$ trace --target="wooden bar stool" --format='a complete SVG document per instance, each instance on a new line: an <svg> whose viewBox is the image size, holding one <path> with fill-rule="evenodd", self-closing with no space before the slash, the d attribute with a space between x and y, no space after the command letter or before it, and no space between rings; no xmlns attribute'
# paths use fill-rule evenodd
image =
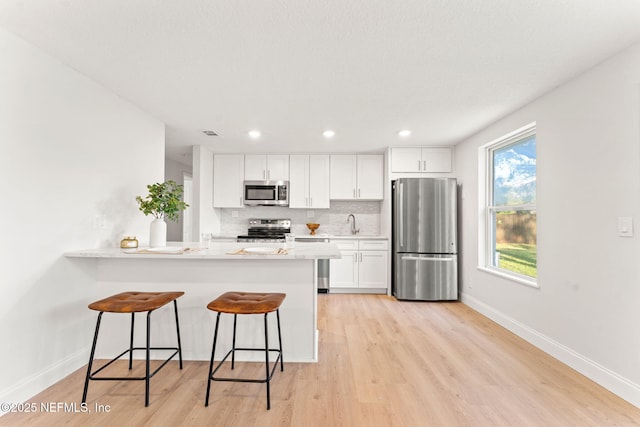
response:
<svg viewBox="0 0 640 427"><path fill-rule="evenodd" d="M136 380L145 380L145 407L149 405L149 380L177 354L179 358L179 366L182 370L182 357L177 305L176 299L182 296L185 292L125 292L91 303L88 307L93 310L99 311L85 382L82 403L85 403L90 380L100 380L104 381L119 380L127 381ZM101 319L104 312L117 313L131 313L130 347L95 371L91 372L96 347ZM153 311L164 306L173 301L176 325L177 339L177 347L150 347L150 316ZM146 350L145 377L94 377L101 371L129 352L129 370L131 370L134 350ZM147 312L146 347L134 347L134 321L136 312ZM175 351L157 368L150 373L150 350L171 350Z"/></svg>
<svg viewBox="0 0 640 427"><path fill-rule="evenodd" d="M280 326L279 308L287 295L283 293L261 293L227 292L209 303L207 308L218 313L216 319L205 402L205 406L208 406L210 393L211 381L221 381L266 383L267 403L267 409L270 410L270 381L280 360L280 370L283 371L282 344ZM226 378L216 377L214 375L231 354L231 369L234 369L236 351L265 351L265 361L266 375L264 379ZM265 348L236 348L236 323L238 314L264 314L264 326ZM232 348L214 369L214 357L218 333L219 322L221 313L234 314ZM269 349L267 318L268 313L276 311L279 349ZM269 352L277 352L278 355L271 370L269 368Z"/></svg>

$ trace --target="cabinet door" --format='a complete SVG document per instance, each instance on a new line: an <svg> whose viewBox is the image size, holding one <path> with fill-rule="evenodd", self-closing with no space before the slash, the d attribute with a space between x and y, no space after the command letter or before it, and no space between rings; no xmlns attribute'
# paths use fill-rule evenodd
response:
<svg viewBox="0 0 640 427"><path fill-rule="evenodd" d="M414 148L391 148L391 172L422 172L422 150L419 146Z"/></svg>
<svg viewBox="0 0 640 427"><path fill-rule="evenodd" d="M289 159L289 155L267 155L267 166L266 179L274 181L290 181Z"/></svg>
<svg viewBox="0 0 640 427"><path fill-rule="evenodd" d="M386 251L360 251L358 255L359 283L359 288L387 288L387 273L388 255Z"/></svg>
<svg viewBox="0 0 640 427"><path fill-rule="evenodd" d="M358 252L354 250L341 250L341 259L330 259L330 288L358 288L358 270L357 265L358 258L357 256Z"/></svg>
<svg viewBox="0 0 640 427"><path fill-rule="evenodd" d="M356 195L358 199L375 200L383 200L383 155L357 155L357 193Z"/></svg>
<svg viewBox="0 0 640 427"><path fill-rule="evenodd" d="M357 159L356 155L330 155L330 199L352 200L356 198L357 166Z"/></svg>
<svg viewBox="0 0 640 427"><path fill-rule="evenodd" d="M289 208L307 208L309 200L309 168L310 168L308 155L291 155L289 165L290 172L289 193Z"/></svg>
<svg viewBox="0 0 640 427"><path fill-rule="evenodd" d="M451 172L452 168L452 152L451 148L422 148L422 155L423 165L422 172Z"/></svg>
<svg viewBox="0 0 640 427"><path fill-rule="evenodd" d="M317 209L330 207L330 155L311 155L309 158L309 207Z"/></svg>
<svg viewBox="0 0 640 427"><path fill-rule="evenodd" d="M214 155L213 180L213 208L239 208L243 207L243 192L244 170L244 155L230 155L223 154L219 155Z"/></svg>
<svg viewBox="0 0 640 427"><path fill-rule="evenodd" d="M245 167L244 180L267 180L267 159L265 155L245 155L244 159L245 161Z"/></svg>

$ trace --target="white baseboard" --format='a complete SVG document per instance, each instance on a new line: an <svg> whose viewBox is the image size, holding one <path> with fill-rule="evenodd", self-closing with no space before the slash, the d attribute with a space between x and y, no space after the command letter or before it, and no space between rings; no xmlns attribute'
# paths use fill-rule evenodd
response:
<svg viewBox="0 0 640 427"><path fill-rule="evenodd" d="M558 342L493 308L469 295L461 293L461 302L489 318L538 348L552 356L623 399L640 408L640 385L637 384Z"/></svg>
<svg viewBox="0 0 640 427"><path fill-rule="evenodd" d="M39 371L25 378L18 383L6 389L0 391L0 402L13 403L21 403L26 401L67 376L86 364L90 348L86 348ZM78 397L77 401L79 402L82 396L82 389L77 389ZM6 413L0 411L0 417Z"/></svg>

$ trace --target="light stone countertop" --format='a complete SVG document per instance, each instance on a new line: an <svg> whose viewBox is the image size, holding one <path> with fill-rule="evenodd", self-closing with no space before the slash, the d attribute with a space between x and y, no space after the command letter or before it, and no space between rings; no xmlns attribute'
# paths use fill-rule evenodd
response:
<svg viewBox="0 0 640 427"><path fill-rule="evenodd" d="M275 260L294 259L341 259L340 251L336 245L331 243L296 242L293 248L287 249L287 254L276 254L276 250L284 248L284 243L253 243L225 242L213 241L209 248L202 248L200 243L169 242L166 252L161 248L154 249L155 253L135 253L149 248L141 247L137 249L103 248L82 250L66 252L64 256L74 258L110 258L133 259L172 259L211 260L222 259L227 260L236 259L240 260L255 259L271 259ZM231 254L243 248L251 250L257 248L261 252L264 247L264 253L238 254ZM180 249L190 248L185 252L172 252ZM272 253L269 249L273 249Z"/></svg>

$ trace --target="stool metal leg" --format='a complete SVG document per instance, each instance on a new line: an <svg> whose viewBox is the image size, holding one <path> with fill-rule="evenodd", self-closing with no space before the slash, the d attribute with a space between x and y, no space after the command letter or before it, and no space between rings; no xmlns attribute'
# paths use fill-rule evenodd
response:
<svg viewBox="0 0 640 427"><path fill-rule="evenodd" d="M276 310L277 322L278 333L279 347L279 353L280 359L281 371L283 371L283 361L282 342L281 337L280 322L279 309Z"/></svg>
<svg viewBox="0 0 640 427"><path fill-rule="evenodd" d="M206 394L205 401L205 407L208 407L212 377L212 374L214 362L214 357L217 339L219 322L220 317L221 313L219 311L217 314L215 327L214 330L214 336L211 356L208 377L208 381Z"/></svg>
<svg viewBox="0 0 640 427"><path fill-rule="evenodd" d="M232 355L231 364L231 368L233 371L235 364L235 359L236 339L236 330L237 318L237 314L234 314L233 336L232 341L232 352L231 357Z"/></svg>
<svg viewBox="0 0 640 427"><path fill-rule="evenodd" d="M278 358L280 358L280 367L283 372L282 345L279 312L276 308L278 332L278 338L279 348L275 348L271 349L269 343L268 315L270 312L263 312L259 314L264 314L263 324L264 328L264 347L256 348L236 348L237 313L234 313L234 325L231 350L216 364L214 362L215 351L217 343L218 331L220 321L221 311L217 312L214 334L212 352L210 361L205 400L205 408L209 403L209 399L211 391L211 381L218 381L245 382L254 383L265 383L266 387L267 406L267 410L270 410L270 380L278 366ZM231 356L233 369L235 351L264 351L265 363L265 378L244 378L216 376L217 373L229 356ZM270 366L270 352L275 352L278 354L274 362L273 366Z"/></svg>
<svg viewBox="0 0 640 427"><path fill-rule="evenodd" d="M270 383L269 360L269 344L268 337L267 312L264 315L264 321L265 343L265 352L266 362L265 366L266 370L266 382L267 404L267 409L270 410Z"/></svg>
<svg viewBox="0 0 640 427"><path fill-rule="evenodd" d="M82 400L82 403L86 403L86 399L91 372L98 336L99 329L103 312L100 312L97 320L92 347L88 364L87 372L85 382Z"/></svg>
<svg viewBox="0 0 640 427"><path fill-rule="evenodd" d="M147 311L147 322L146 345L146 362L145 385L145 407L148 407L149 403L149 396L150 374L150 316L152 311Z"/></svg>
<svg viewBox="0 0 640 427"><path fill-rule="evenodd" d="M183 367L183 364L181 348L181 344L180 333L178 317L177 303L175 299L173 302L174 304L174 308L176 324L177 338L178 345L179 365L180 369L184 368Z"/></svg>
<svg viewBox="0 0 640 427"><path fill-rule="evenodd" d="M129 358L129 370L133 369L132 368L132 359L133 351L134 345L133 347L134 339L134 328L135 316L135 312L132 312L131 323L130 341Z"/></svg>
<svg viewBox="0 0 640 427"><path fill-rule="evenodd" d="M180 361L180 369L182 369L182 365L181 342L177 309L177 305L174 298L174 310L176 321L177 343L177 347L151 347L151 313L155 310L146 310L147 314L146 329L146 346L134 347L135 325L135 312L131 312L131 323L129 347L109 361L105 363L93 372L94 359L102 316L104 311L99 312L97 323L85 380L82 402L86 403L89 381L95 380L110 381L145 381L145 407L149 406L150 396L150 379L163 367L178 354ZM120 377L105 375L98 376L99 373L119 360L129 353L129 370L132 370L133 351L145 351L145 375L135 376L130 375ZM173 352L166 360L152 371L150 366L151 350L168 351ZM125 313L128 311L113 311L119 313Z"/></svg>

